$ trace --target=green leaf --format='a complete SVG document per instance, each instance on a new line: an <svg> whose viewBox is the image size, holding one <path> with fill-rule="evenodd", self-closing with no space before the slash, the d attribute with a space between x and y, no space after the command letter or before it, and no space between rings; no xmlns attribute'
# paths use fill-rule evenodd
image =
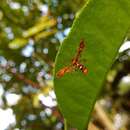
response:
<svg viewBox="0 0 130 130"><path fill-rule="evenodd" d="M13 49L17 49L24 46L28 43L28 39L22 38L17 38L15 39L9 43L9 48Z"/></svg>
<svg viewBox="0 0 130 130"><path fill-rule="evenodd" d="M26 31L24 31L22 35L23 35L24 38L27 38L37 34L38 33L44 30L52 27L56 25L56 20L54 19L49 19L48 17L48 20L46 16L44 16L45 18L44 19L46 20L39 19L39 22L37 24L30 28Z"/></svg>
<svg viewBox="0 0 130 130"><path fill-rule="evenodd" d="M130 25L130 0L90 0L84 7L80 12L80 13L75 20L70 33L68 37L64 41L60 49L56 59L55 76L54 82L55 86L55 90L59 106L64 116L69 124L73 127L78 128L78 130L84 130L89 121L90 115L96 100L102 88L103 82L106 76L107 72L111 66L118 52L119 47L124 40L126 36L128 29ZM88 73L89 74L85 75L78 69L75 71L68 73L66 73L63 77L59 78L56 75L57 72L64 67L70 65L72 61L76 54L77 49L82 38L85 42L85 49L82 54L81 59L86 59L85 63L81 62L88 68Z"/></svg>

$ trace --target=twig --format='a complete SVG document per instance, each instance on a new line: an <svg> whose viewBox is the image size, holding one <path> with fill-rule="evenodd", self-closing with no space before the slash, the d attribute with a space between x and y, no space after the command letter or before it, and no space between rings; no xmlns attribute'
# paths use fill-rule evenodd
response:
<svg viewBox="0 0 130 130"><path fill-rule="evenodd" d="M15 71L13 71L15 70L6 66L0 66L2 68L7 70L5 71L7 71L12 74L19 80L21 80L25 83L32 86L32 87L36 88L40 88L41 87L38 83L34 82L31 80L27 78L22 74L18 73Z"/></svg>
<svg viewBox="0 0 130 130"><path fill-rule="evenodd" d="M90 121L89 125L88 130L99 130L101 129L97 128L97 126L96 126L92 123Z"/></svg>
<svg viewBox="0 0 130 130"><path fill-rule="evenodd" d="M108 130L116 130L114 127L114 126L111 120L110 120L105 112L99 103L96 103L95 108L96 115L97 115L104 127Z"/></svg>

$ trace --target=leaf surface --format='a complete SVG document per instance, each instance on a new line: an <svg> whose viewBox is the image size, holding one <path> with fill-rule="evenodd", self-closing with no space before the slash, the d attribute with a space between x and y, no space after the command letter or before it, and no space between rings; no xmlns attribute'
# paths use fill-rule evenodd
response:
<svg viewBox="0 0 130 130"><path fill-rule="evenodd" d="M67 120L70 125L75 128L78 128L78 130L84 130L87 126L93 107L98 96L102 88L103 82L105 78L107 73L111 66L118 52L118 49L125 39L127 33L130 25L130 0L89 0L76 18L72 27L71 31L68 36L63 42L59 51L56 59L55 74L54 82L55 86L55 90L59 106L64 116ZM78 69L75 71L68 73L66 73L63 77L59 78L56 75L57 72L66 66L70 65L77 52L78 46L82 38L85 43L85 48L82 53L80 59L86 59L86 63L80 62L88 68L88 73L89 74L85 75Z"/></svg>

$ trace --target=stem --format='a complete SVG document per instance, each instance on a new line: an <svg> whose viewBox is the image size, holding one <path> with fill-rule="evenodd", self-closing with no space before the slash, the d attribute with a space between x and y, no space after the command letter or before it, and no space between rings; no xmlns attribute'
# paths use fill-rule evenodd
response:
<svg viewBox="0 0 130 130"><path fill-rule="evenodd" d="M8 72L15 76L19 81L23 81L25 83L30 85L35 88L40 88L41 86L37 83L29 79L22 74L19 73L15 71L13 71L13 68L9 68L8 66L0 66L0 68L2 68L6 70Z"/></svg>
<svg viewBox="0 0 130 130"><path fill-rule="evenodd" d="M105 112L102 107L99 103L96 103L95 108L96 113L98 117L104 126L107 130L116 130L111 120L110 120Z"/></svg>
<svg viewBox="0 0 130 130"><path fill-rule="evenodd" d="M68 120L64 119L64 130L67 130L67 121Z"/></svg>

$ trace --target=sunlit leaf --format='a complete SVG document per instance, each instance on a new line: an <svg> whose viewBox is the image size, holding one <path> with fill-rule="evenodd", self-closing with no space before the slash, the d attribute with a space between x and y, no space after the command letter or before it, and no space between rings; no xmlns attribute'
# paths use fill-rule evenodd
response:
<svg viewBox="0 0 130 130"><path fill-rule="evenodd" d="M68 37L64 41L60 49L56 60L55 77L55 89L58 101L61 111L69 124L73 127L77 128L79 130L85 130L89 121L90 115L93 108L95 102L102 88L103 82L106 76L107 72L111 66L121 44L124 40L130 25L130 0L90 0L85 6L77 17L74 23L70 33ZM69 70L70 72L63 75L63 77L56 77L57 72L63 68L72 64L72 59L76 56L78 47L81 40L83 40L85 44L85 49L84 49L80 58L86 60L85 64L81 59L80 63L81 63L88 68L88 74L84 75L80 69L78 68L74 71ZM60 71L63 73L65 70Z"/></svg>
<svg viewBox="0 0 130 130"><path fill-rule="evenodd" d="M9 48L13 49L17 49L24 46L28 43L28 39L22 38L17 38L15 39L11 42L9 44Z"/></svg>
<svg viewBox="0 0 130 130"><path fill-rule="evenodd" d="M35 40L38 40L42 38L45 38L51 35L56 33L58 31L55 29L51 29L53 30L45 31L44 31L40 33L35 36Z"/></svg>
<svg viewBox="0 0 130 130"><path fill-rule="evenodd" d="M26 31L23 32L23 37L25 38L30 37L36 34L45 29L52 27L56 24L56 20L54 19L49 19L49 20L42 22L37 23L37 24L30 28Z"/></svg>
<svg viewBox="0 0 130 130"><path fill-rule="evenodd" d="M49 16L47 15L43 16L42 16L38 19L36 24L43 23L43 22L47 22L49 20Z"/></svg>

